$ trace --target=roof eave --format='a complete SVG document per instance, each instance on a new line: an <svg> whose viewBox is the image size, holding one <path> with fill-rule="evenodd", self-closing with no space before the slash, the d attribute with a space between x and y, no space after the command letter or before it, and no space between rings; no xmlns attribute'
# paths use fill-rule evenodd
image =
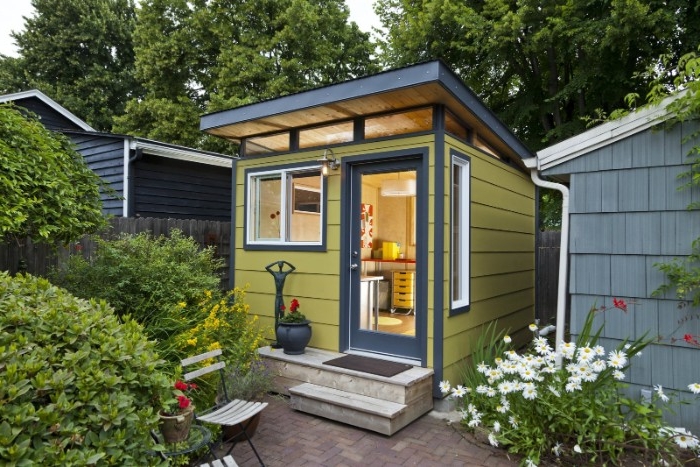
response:
<svg viewBox="0 0 700 467"><path fill-rule="evenodd" d="M669 104L682 96L686 92L681 92L665 99L657 105L644 108L612 121L604 123L585 132L544 149L537 152L538 165L540 170L544 170L552 168L590 152L643 131L673 117L673 113L667 110Z"/></svg>
<svg viewBox="0 0 700 467"><path fill-rule="evenodd" d="M30 98L37 98L67 119L81 128L86 131L96 131L96 130L72 113L42 92L37 89L29 90L0 96L0 103L9 102L14 102L18 100Z"/></svg>

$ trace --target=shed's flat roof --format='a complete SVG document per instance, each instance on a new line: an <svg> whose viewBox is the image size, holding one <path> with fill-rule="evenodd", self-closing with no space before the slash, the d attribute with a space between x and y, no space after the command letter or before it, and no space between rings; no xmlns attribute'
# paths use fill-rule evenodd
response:
<svg viewBox="0 0 700 467"><path fill-rule="evenodd" d="M315 89L205 115L201 118L200 129L210 134L237 141L245 138L329 122L435 104L443 104L477 132L480 138L504 155L520 160L534 155L483 103L442 61L431 61Z"/></svg>

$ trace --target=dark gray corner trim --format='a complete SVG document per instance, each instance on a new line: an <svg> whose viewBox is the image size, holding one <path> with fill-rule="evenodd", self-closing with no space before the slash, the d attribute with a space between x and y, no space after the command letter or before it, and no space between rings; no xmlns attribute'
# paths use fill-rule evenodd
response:
<svg viewBox="0 0 700 467"><path fill-rule="evenodd" d="M441 292L444 281L444 262L443 255L437 252L444 252L444 197L436 195L444 192L445 180L444 174L445 158L445 133L443 129L436 132L435 145L435 198L433 207L435 232L434 257L434 312L433 367L435 374L433 381L433 397L442 397L439 385L443 378L444 352L444 330L443 313L445 298ZM441 128L445 128L442 122Z"/></svg>

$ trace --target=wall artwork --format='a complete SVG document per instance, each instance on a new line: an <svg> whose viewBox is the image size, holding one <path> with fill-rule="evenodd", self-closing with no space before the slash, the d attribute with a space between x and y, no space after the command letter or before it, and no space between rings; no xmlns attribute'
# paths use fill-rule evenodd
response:
<svg viewBox="0 0 700 467"><path fill-rule="evenodd" d="M372 248L373 246L372 240L373 234L374 223L373 210L373 206L370 204L366 204L362 203L361 206L361 248Z"/></svg>

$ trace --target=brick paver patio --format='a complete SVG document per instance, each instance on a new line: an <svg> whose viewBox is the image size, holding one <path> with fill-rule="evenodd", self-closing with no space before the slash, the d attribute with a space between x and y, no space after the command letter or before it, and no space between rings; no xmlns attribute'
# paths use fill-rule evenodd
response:
<svg viewBox="0 0 700 467"><path fill-rule="evenodd" d="M292 410L287 399L280 396L267 399L270 404L263 412L261 421L253 440L256 447L268 467L296 466L327 466L332 467L351 466L481 466L510 467L518 465L516 458L509 459L506 452L492 447L476 440L456 423L450 425L447 420L448 414L435 412L425 415L390 437ZM241 442L234 447L233 454L240 467L251 467L259 465L247 442Z"/></svg>

